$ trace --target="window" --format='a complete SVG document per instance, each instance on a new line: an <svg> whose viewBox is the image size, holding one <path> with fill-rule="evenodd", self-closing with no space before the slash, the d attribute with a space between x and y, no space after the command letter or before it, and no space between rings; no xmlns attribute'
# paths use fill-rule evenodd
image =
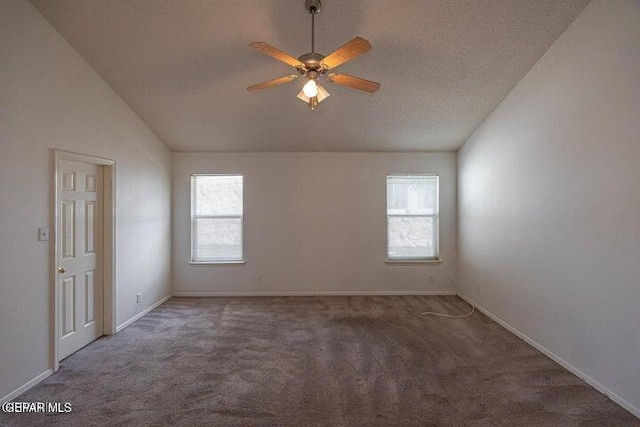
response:
<svg viewBox="0 0 640 427"><path fill-rule="evenodd" d="M435 175L389 175L387 179L387 259L391 261L420 261L439 260L438 227L438 191L439 177Z"/></svg>
<svg viewBox="0 0 640 427"><path fill-rule="evenodd" d="M192 233L191 244L191 261L195 263L210 263L243 262L243 177L239 175L191 175L191 229Z"/></svg>

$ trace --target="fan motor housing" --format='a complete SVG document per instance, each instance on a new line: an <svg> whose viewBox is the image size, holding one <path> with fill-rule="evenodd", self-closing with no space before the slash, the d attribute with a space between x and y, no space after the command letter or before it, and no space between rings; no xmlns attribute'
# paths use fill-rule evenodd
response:
<svg viewBox="0 0 640 427"><path fill-rule="evenodd" d="M324 55L317 53L306 53L297 58L299 61L305 64L305 68L308 70L312 70L314 71L321 72L324 70L320 64L325 57Z"/></svg>

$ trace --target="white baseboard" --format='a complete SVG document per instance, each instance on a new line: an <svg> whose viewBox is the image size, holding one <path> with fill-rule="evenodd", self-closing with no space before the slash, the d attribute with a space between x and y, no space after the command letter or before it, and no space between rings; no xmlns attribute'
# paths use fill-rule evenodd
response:
<svg viewBox="0 0 640 427"><path fill-rule="evenodd" d="M415 295L429 295L434 296L457 295L457 291L451 291L446 290L442 291L274 291L252 292L174 292L173 297L265 297L288 296L392 296Z"/></svg>
<svg viewBox="0 0 640 427"><path fill-rule="evenodd" d="M0 404L11 401L18 396L27 391L39 383L53 374L53 369L48 369L37 376L21 386L0 399Z"/></svg>
<svg viewBox="0 0 640 427"><path fill-rule="evenodd" d="M136 321L150 312L164 303L173 296L172 295L168 295L162 299L151 306L142 311L123 323L116 327L116 333L119 332Z"/></svg>
<svg viewBox="0 0 640 427"><path fill-rule="evenodd" d="M509 331L520 338L563 367L578 377L635 416L640 418L640 409L624 399L591 377L581 371L570 363L560 357L522 332L512 326L497 316L478 304L466 295L458 294L458 296L470 304L474 306L484 314Z"/></svg>

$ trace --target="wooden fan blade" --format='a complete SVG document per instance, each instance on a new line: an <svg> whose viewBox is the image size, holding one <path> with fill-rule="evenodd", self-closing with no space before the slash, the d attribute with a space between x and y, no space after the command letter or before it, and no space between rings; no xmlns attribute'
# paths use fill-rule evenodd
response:
<svg viewBox="0 0 640 427"><path fill-rule="evenodd" d="M275 79L257 84L251 86L246 88L247 90L251 92L268 88L282 84L290 82L298 78L300 76L293 74L286 76Z"/></svg>
<svg viewBox="0 0 640 427"><path fill-rule="evenodd" d="M274 58L287 64L297 68L305 66L301 61L264 42L251 42L250 47Z"/></svg>
<svg viewBox="0 0 640 427"><path fill-rule="evenodd" d="M337 84L372 93L376 92L380 88L381 84L379 83L360 78L345 74L332 73L328 75L328 79L332 82Z"/></svg>
<svg viewBox="0 0 640 427"><path fill-rule="evenodd" d="M356 37L327 56L321 61L321 65L328 69L332 69L370 50L372 47L368 40L360 37Z"/></svg>

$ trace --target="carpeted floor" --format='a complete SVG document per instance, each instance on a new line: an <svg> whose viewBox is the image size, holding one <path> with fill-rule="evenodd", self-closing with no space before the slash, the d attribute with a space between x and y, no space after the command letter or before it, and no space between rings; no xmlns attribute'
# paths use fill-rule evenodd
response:
<svg viewBox="0 0 640 427"><path fill-rule="evenodd" d="M459 314L467 312L469 307L457 297L406 297L301 297L173 299L116 335L102 338L63 361L60 371L15 400L20 401L71 402L72 412L59 414L0 414L0 424L11 426L148 426L569 426L640 426L639 420L479 312L466 320L418 316L419 311L432 310Z"/></svg>

